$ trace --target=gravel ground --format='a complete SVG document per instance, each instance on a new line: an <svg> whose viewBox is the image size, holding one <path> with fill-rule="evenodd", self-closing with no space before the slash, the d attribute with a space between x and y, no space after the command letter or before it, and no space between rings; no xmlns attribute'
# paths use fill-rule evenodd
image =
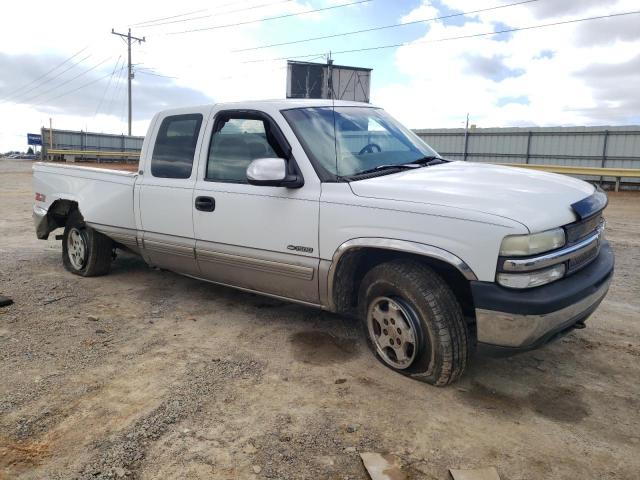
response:
<svg viewBox="0 0 640 480"><path fill-rule="evenodd" d="M16 303L0 310L0 479L93 478L184 479L367 479L357 452L366 451L398 454L408 476L415 479L446 479L447 469L496 465L503 479L637 479L640 471L640 323L640 196L632 193L610 194L608 236L616 252L617 268L610 294L585 328L545 348L508 359L475 359L460 383L441 390L397 375L376 362L367 350L355 323L335 315L215 286L153 269L134 256L119 255L109 276L85 279L69 274L61 266L59 241L37 241L31 222L31 162L0 160L0 294L11 295Z"/></svg>

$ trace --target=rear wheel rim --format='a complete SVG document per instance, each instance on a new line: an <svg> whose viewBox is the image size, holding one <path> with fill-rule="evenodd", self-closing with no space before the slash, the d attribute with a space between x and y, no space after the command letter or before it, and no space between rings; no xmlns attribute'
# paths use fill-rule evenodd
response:
<svg viewBox="0 0 640 480"><path fill-rule="evenodd" d="M75 227L70 229L67 239L67 256L72 266L77 270L81 270L86 265L87 248L85 238L79 230Z"/></svg>
<svg viewBox="0 0 640 480"><path fill-rule="evenodd" d="M417 320L415 314L409 306L400 299L388 297L378 297L371 302L367 316L367 324L369 336L375 347L378 354L385 363L398 370L404 370L412 365L418 353L418 335L416 330Z"/></svg>

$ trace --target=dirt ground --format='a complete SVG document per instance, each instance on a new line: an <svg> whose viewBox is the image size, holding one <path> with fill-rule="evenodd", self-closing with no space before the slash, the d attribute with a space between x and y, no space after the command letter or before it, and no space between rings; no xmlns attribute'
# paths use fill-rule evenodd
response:
<svg viewBox="0 0 640 480"><path fill-rule="evenodd" d="M36 240L31 220L31 162L0 160L0 293L12 296L16 304L0 309L0 478L45 479L82 478L197 479L367 479L358 451L392 452L398 455L410 479L446 479L448 468L497 467L503 479L636 479L640 477L640 196L632 193L610 194L607 234L616 252L617 269L609 296L588 322L588 326L543 349L508 359L475 358L461 382L442 390L400 376L380 365L368 351L354 321L301 306L276 301L152 269L132 255L119 255L109 276L85 279L69 274L61 267L61 242Z"/></svg>

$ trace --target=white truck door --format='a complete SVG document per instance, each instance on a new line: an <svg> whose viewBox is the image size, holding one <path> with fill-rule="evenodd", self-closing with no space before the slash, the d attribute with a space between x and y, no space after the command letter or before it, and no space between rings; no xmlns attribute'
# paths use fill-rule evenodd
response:
<svg viewBox="0 0 640 480"><path fill-rule="evenodd" d="M139 210L142 233L142 253L150 264L181 273L196 275L199 273L195 257L195 244L192 214L192 197L197 171L194 161L202 143L204 127L210 108L168 112L157 117L150 142L151 150L146 156L145 166L139 182Z"/></svg>
<svg viewBox="0 0 640 480"><path fill-rule="evenodd" d="M300 147L291 148L277 123L264 112L249 110L220 110L209 123L201 154L200 171L194 192L194 226L196 241L196 254L201 273L206 278L216 282L315 304L319 303L318 286L318 225L320 184L317 178L306 174L302 188L291 188L249 185L246 179L246 168L253 159L271 157L285 158L291 167L298 169L303 166L296 163L295 157L304 155Z"/></svg>

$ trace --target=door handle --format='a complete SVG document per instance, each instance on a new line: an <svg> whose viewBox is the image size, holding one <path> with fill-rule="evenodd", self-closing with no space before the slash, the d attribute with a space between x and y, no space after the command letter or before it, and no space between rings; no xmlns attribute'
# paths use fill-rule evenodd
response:
<svg viewBox="0 0 640 480"><path fill-rule="evenodd" d="M211 197L202 196L198 196L195 200L195 209L206 212L211 212L215 210L215 199Z"/></svg>

